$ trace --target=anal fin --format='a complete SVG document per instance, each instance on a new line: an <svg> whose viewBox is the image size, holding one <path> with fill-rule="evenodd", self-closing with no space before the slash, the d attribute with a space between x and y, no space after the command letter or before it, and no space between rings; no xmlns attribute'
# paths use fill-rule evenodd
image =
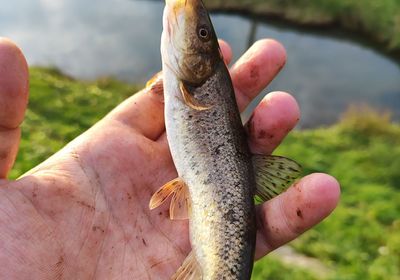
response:
<svg viewBox="0 0 400 280"><path fill-rule="evenodd" d="M171 280L201 280L202 278L202 274L201 269L197 261L193 252L192 250L186 258L181 266L177 271L171 278Z"/></svg>
<svg viewBox="0 0 400 280"><path fill-rule="evenodd" d="M293 160L281 156L263 155L253 155L252 160L255 174L256 184L256 202L264 202L286 191L296 178L298 178L301 172L301 166Z"/></svg>
<svg viewBox="0 0 400 280"><path fill-rule="evenodd" d="M190 205L189 194L187 186L181 178L177 178L162 186L160 189L155 192L151 198L149 203L149 207L151 210L158 207L166 201L168 197L172 195L170 206L170 219L174 220L182 220L188 218L188 213L190 210Z"/></svg>

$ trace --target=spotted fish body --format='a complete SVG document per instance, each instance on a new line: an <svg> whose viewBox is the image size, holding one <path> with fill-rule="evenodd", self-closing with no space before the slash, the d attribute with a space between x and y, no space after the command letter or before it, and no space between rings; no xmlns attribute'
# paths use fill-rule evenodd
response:
<svg viewBox="0 0 400 280"><path fill-rule="evenodd" d="M191 90L194 97L210 108L206 110L196 110L186 105L181 99L178 82L173 72L166 69L164 73L165 106L166 128L172 156L180 178L187 184L190 195L191 210L189 214L191 244L198 263L203 270L203 279L250 279L255 245L254 180L253 169L244 131L236 103L232 85L224 62L220 60L213 75L202 85Z"/></svg>
<svg viewBox="0 0 400 280"><path fill-rule="evenodd" d="M255 183L251 158L236 101L230 76L218 48L214 49L211 74L198 84L187 85L186 89L195 101L201 104L205 109L194 108L185 103L180 87L181 81L171 65L171 50L173 42L170 13L167 3L164 19L165 26L162 41L162 49L164 84L166 130L172 156L179 176L188 187L191 207L189 214L190 228L190 237L194 255L202 271L203 279L250 279L253 262L255 242L255 221L254 192ZM208 21L208 15L201 1L187 1L186 5L193 5L205 18L202 20ZM210 21L207 30L217 46L217 41Z"/></svg>
<svg viewBox="0 0 400 280"><path fill-rule="evenodd" d="M166 0L164 15L161 48L163 67L162 77L165 101L165 119L167 136L172 156L179 178L168 183L153 195L149 205L151 209L159 206L172 194L170 213L172 219L189 219L189 228L192 251L171 279L238 280L250 279L252 270L255 246L256 230L254 196L257 195L264 200L272 197L285 189L293 174L283 172L286 158L280 158L277 164L272 158L266 161L259 156L256 162L261 162L259 170L272 169L285 176L276 176L274 172L266 174L259 181L254 171L254 161L248 147L230 76L221 54L215 32L207 12L201 0ZM296 171L297 164L291 163L290 172Z"/></svg>

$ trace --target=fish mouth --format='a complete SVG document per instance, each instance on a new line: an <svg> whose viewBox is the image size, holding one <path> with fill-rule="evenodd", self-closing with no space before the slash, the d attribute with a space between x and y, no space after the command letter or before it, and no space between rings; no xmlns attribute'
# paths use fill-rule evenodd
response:
<svg viewBox="0 0 400 280"><path fill-rule="evenodd" d="M168 9L169 7L170 12L175 18L175 22L177 23L177 14L184 10L189 1L185 0L166 0L166 5Z"/></svg>
<svg viewBox="0 0 400 280"><path fill-rule="evenodd" d="M166 5L170 6L171 7L177 8L181 7L185 7L187 4L188 0L166 0Z"/></svg>
<svg viewBox="0 0 400 280"><path fill-rule="evenodd" d="M179 28L178 15L182 12L184 12L184 8L186 5L188 3L184 0L166 0L166 5L164 13L164 19L166 22L165 26L164 24L164 30L165 28L168 32L168 36L172 38L172 33L174 28Z"/></svg>
<svg viewBox="0 0 400 280"><path fill-rule="evenodd" d="M169 14L174 17L174 20L177 25L179 20L180 19L177 18L183 14L183 16L185 21L190 20L194 20L196 17L196 8L199 4L199 1L201 4L201 0L165 0L166 6L166 7L169 11Z"/></svg>
<svg viewBox="0 0 400 280"><path fill-rule="evenodd" d="M166 0L166 6L164 11L163 26L163 36L167 46L163 51L165 53L164 57L163 62L176 76L179 76L179 69L178 71L179 66L178 55L176 54L179 49L177 46L177 43L175 39L175 34L179 28L178 18L177 11L175 8L176 4L182 4L179 2L186 2L179 0Z"/></svg>
<svg viewBox="0 0 400 280"><path fill-rule="evenodd" d="M168 48L164 50L167 55L165 55L164 64L178 77L182 77L182 70L180 66L180 55L186 55L187 51L180 44L185 41L180 39L182 38L177 37L177 34L183 33L183 29L185 25L185 21L187 20L187 6L190 5L190 1L186 0L165 0L166 6L164 12L163 26L164 28L163 32L168 46Z"/></svg>

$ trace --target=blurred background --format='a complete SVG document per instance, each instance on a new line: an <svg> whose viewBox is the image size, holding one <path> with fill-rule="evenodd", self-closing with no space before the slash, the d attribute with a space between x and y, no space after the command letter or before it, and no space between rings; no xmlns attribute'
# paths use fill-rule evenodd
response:
<svg viewBox="0 0 400 280"><path fill-rule="evenodd" d="M259 98L271 91L282 90L292 93L299 102L302 112L300 124L276 152L295 159L304 166L305 174L312 172L328 172L337 177L342 185L342 200L335 213L320 225L286 247L256 264L253 279L400 279L400 127L397 123L400 119L400 2L396 0L284 0L212 0L206 1L218 36L231 44L235 60L255 41L262 38L275 38L287 48L288 60L284 69ZM10 177L16 177L49 156L98 120L117 104L137 90L162 67L159 54L163 1L103 0L91 1L65 0L0 0L0 36L10 37L22 48L31 67L31 97L23 132L20 155Z"/></svg>

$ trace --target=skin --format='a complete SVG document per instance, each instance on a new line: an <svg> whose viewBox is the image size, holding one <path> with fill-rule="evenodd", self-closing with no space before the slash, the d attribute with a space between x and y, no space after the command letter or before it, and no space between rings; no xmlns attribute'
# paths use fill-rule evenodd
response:
<svg viewBox="0 0 400 280"><path fill-rule="evenodd" d="M137 93L116 108L94 126L20 180L10 181L4 179L14 160L19 142L19 128L27 103L27 67L22 52L10 40L0 39L0 109L12 108L9 114L0 114L1 139L0 150L10 156L0 158L1 173L0 188L0 279L166 279L174 273L190 250L186 221L170 221L167 217L167 206L156 211L148 211L148 203L151 196L162 184L176 177L176 172L172 163L164 131L163 104L160 96L144 91ZM285 193L262 205L257 210L258 225L256 255L257 259L293 239L325 218L337 205L340 191L338 182L330 176L323 174L313 174L305 177ZM268 84L284 65L286 57L283 47L277 42L270 40L260 40L230 69L239 106L241 110ZM270 153L299 120L299 110L296 101L288 93L276 92L266 96L255 111L247 128L249 145L252 151ZM230 60L231 52L226 43L221 44L226 61ZM269 138L259 137L266 131L275 137Z"/></svg>

